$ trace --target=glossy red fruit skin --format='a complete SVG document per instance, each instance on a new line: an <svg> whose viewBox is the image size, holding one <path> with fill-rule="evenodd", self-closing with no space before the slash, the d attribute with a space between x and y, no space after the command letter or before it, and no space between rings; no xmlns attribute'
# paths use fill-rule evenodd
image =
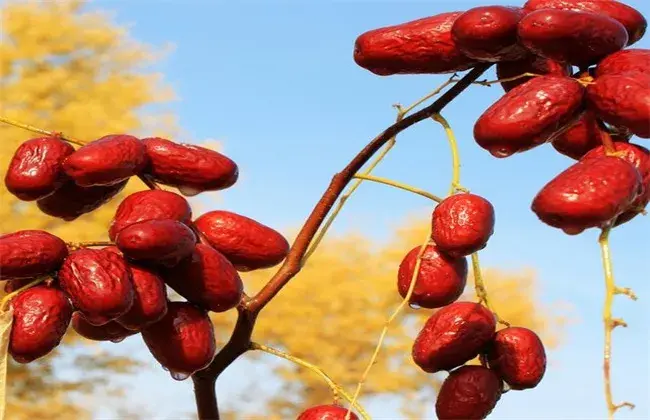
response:
<svg viewBox="0 0 650 420"><path fill-rule="evenodd" d="M545 373L547 361L544 346L537 334L529 329L521 327L508 327L497 332L486 354L489 367L514 390L522 390L536 387L542 379Z"/></svg>
<svg viewBox="0 0 650 420"><path fill-rule="evenodd" d="M615 19L623 25L628 33L628 40L627 45L631 45L639 40L645 33L647 26L647 21L639 11L627 5L617 1L611 0L529 0L524 4L524 9L530 12L541 9L553 9L570 10L597 13Z"/></svg>
<svg viewBox="0 0 650 420"><path fill-rule="evenodd" d="M587 87L587 106L600 118L611 125L626 127L634 134L642 138L650 138L650 73L631 72L620 74L610 74L598 77L595 82Z"/></svg>
<svg viewBox="0 0 650 420"><path fill-rule="evenodd" d="M614 146L619 155L619 157L633 165L638 171L642 180L642 191L631 205L629 209L620 214L616 219L614 226L617 226L627 222L636 216L647 206L650 201L650 151L646 148L639 145L619 142L615 142ZM588 159L600 156L605 153L605 147L601 146L586 154L584 159Z"/></svg>
<svg viewBox="0 0 650 420"><path fill-rule="evenodd" d="M596 117L590 110L583 114L581 118L559 135L552 141L552 145L555 150L564 155L577 160L593 149L599 147L602 143L601 135L604 131L598 124ZM629 141L629 136L625 134L611 134L612 141L625 142Z"/></svg>
<svg viewBox="0 0 650 420"><path fill-rule="evenodd" d="M468 266L466 258L455 258L441 253L437 246L428 244L422 257L419 272L414 290L408 303L425 308L439 308L456 301L461 295L466 285ZM400 264L398 272L398 292L403 298L407 295L413 276L418 255L420 251L420 246L416 246L407 254Z"/></svg>
<svg viewBox="0 0 650 420"><path fill-rule="evenodd" d="M168 307L168 312L161 320L145 328L141 333L145 343L156 360L164 367L172 372L183 374L191 374L206 367L212 360L216 352L216 345L213 326L206 311L200 309L186 302L169 302Z"/></svg>
<svg viewBox="0 0 650 420"><path fill-rule="evenodd" d="M559 76L539 76L509 91L485 111L476 122L474 128L474 137L477 143L495 157L502 158L531 149L552 140L580 116L583 111L584 88L575 79Z"/></svg>
<svg viewBox="0 0 650 420"><path fill-rule="evenodd" d="M492 411L501 397L503 386L502 382L496 374L491 370L482 366L467 365L459 368L450 373L443 383L438 394L436 402L436 415L439 420L450 420L454 419L463 420L485 419Z"/></svg>
<svg viewBox="0 0 650 420"><path fill-rule="evenodd" d="M330 404L328 405L322 405L311 407L299 414L296 420L344 420L348 411L347 408L334 404ZM358 416L352 411L350 414L350 420L359 420Z"/></svg>
<svg viewBox="0 0 650 420"><path fill-rule="evenodd" d="M215 191L227 188L235 184L239 175L238 167L234 161L215 151L198 146L186 144L179 144L163 138L144 138L143 142L150 160L150 164L146 172L151 175L155 181L171 186L178 187L183 195L190 196L203 191Z"/></svg>
<svg viewBox="0 0 650 420"><path fill-rule="evenodd" d="M248 271L272 267L278 264L287 256L289 249L289 243L279 232L250 218L229 211L212 211L202 215L194 221L195 226L210 244L230 260L239 271Z"/></svg>
<svg viewBox="0 0 650 420"><path fill-rule="evenodd" d="M85 187L94 186L107 186L119 183L141 172L147 163L147 157L144 146L138 138L128 135L121 134L105 136L82 147L65 159L63 167L66 174L75 181L77 185Z"/></svg>
<svg viewBox="0 0 650 420"><path fill-rule="evenodd" d="M531 208L540 220L550 226L562 229L567 234L577 234L588 228L602 227L624 211L628 209L642 190L640 174L635 167L626 161L617 157L604 155L588 159L582 159L559 174L542 188L533 200Z"/></svg>
<svg viewBox="0 0 650 420"><path fill-rule="evenodd" d="M625 49L610 55L598 63L595 74L596 78L610 74L620 74L630 72L639 72L649 74L650 72L650 49Z"/></svg>
<svg viewBox="0 0 650 420"><path fill-rule="evenodd" d="M56 137L42 137L26 141L19 146L10 162L5 178L5 184L8 191L23 201L34 201L45 197L51 194L59 188L67 178L62 169L63 160L74 152L74 148L68 143Z"/></svg>
<svg viewBox="0 0 650 420"><path fill-rule="evenodd" d="M192 211L190 206L186 199L180 195L168 191L160 190L147 190L134 193L126 197L119 205L109 227L109 236L111 240L114 240L119 232L126 227L134 223L150 220L158 220L165 219L176 220L186 224L191 222Z"/></svg>
<svg viewBox="0 0 650 420"><path fill-rule="evenodd" d="M134 292L131 276L126 263L123 258L112 252L85 248L73 252L67 257L58 274L59 283L61 287L68 295L74 305L92 325L102 325L126 313L133 306Z"/></svg>
<svg viewBox="0 0 650 420"><path fill-rule="evenodd" d="M68 181L52 194L37 201L37 205L40 211L50 216L59 218L66 221L72 221L83 215L91 212L97 209L109 201L122 191L128 182L128 180L117 184L109 186L80 187L73 181Z"/></svg>
<svg viewBox="0 0 650 420"><path fill-rule="evenodd" d="M67 297L61 290L43 285L37 285L18 294L11 302L13 309L13 323L9 341L9 352L15 361L19 363L28 363L46 355L59 345L69 325L73 310L72 306Z"/></svg>
<svg viewBox="0 0 650 420"><path fill-rule="evenodd" d="M39 230L23 230L0 236L0 280L22 278L31 278L51 273L59 268L68 254L67 246L63 240L47 232Z"/></svg>
<svg viewBox="0 0 650 420"><path fill-rule="evenodd" d="M125 228L117 235L115 243L122 253L128 258L138 261L154 263L158 265L170 267L175 265L192 253L197 239L193 231L183 223L173 220L150 220L142 222L135 223Z"/></svg>
<svg viewBox="0 0 650 420"><path fill-rule="evenodd" d="M578 66L584 66L594 64L605 57L622 49L628 41L628 35L624 27L617 21L606 16L593 13L565 10L543 9L528 14L519 22L518 31L519 40L529 50L538 55L558 61L572 64Z"/></svg>
<svg viewBox="0 0 650 420"><path fill-rule="evenodd" d="M529 73L543 75L570 76L572 70L570 65L534 55L530 53L528 56L516 61L503 61L496 64L497 79L506 79L515 77L525 73ZM532 79L534 77L523 77L518 79L500 83L505 92L507 92L520 85Z"/></svg>
<svg viewBox="0 0 650 420"><path fill-rule="evenodd" d="M85 319L81 313L75 312L72 316L71 326L80 336L93 341L106 341L119 342L129 336L137 334L139 332L127 329L119 324L115 321L109 321L108 323L98 326L92 324Z"/></svg>
<svg viewBox="0 0 650 420"><path fill-rule="evenodd" d="M524 58L529 52L517 42L517 24L525 14L523 8L506 6L483 6L469 9L457 18L452 27L452 38L462 53L470 58L481 61L493 62L518 60Z"/></svg>
<svg viewBox="0 0 650 420"><path fill-rule="evenodd" d="M492 339L495 333L496 321L494 314L478 303L462 301L457 301L435 312L427 321L415 340L412 351L413 361L424 371L430 373L453 369L476 357L479 353Z"/></svg>
<svg viewBox="0 0 650 420"><path fill-rule="evenodd" d="M190 302L209 311L222 312L232 309L240 302L243 292L243 284L239 274L230 262L219 252L210 246L202 244L197 244L191 256L185 259L175 266L163 271L165 282L175 291Z"/></svg>
<svg viewBox="0 0 650 420"><path fill-rule="evenodd" d="M379 76L385 76L399 74L437 74L452 73L468 69L475 66L477 62L462 54L454 42L451 35L451 29L454 22L463 12L458 11L440 14L396 25L384 27L368 31L360 35L355 42L353 58L357 65Z"/></svg>
<svg viewBox="0 0 650 420"><path fill-rule="evenodd" d="M482 197L469 193L460 193L445 198L434 210L432 216L432 239L441 251L453 257L464 257L485 248L489 239L494 232L495 218L494 208L490 202Z"/></svg>

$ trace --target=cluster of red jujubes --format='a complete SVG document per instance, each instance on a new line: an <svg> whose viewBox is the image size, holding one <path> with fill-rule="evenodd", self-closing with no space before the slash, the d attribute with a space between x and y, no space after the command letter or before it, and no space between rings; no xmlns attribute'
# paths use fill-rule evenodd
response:
<svg viewBox="0 0 650 420"><path fill-rule="evenodd" d="M5 290L10 292L43 276L49 277L46 282L21 292L11 302L14 320L8 350L16 362L27 363L46 355L58 345L70 325L80 335L90 340L118 342L139 332L156 360L177 379L183 379L207 366L214 358L216 347L213 327L207 312L224 312L237 306L243 296L243 284L238 272L275 266L286 257L290 245L280 233L250 218L227 211L210 211L193 220L192 208L182 195L161 188L132 193L120 203L107 233L116 246L94 247L74 247L48 232L37 230L25 230L0 236L0 280L6 280ZM42 212L69 222L98 208L120 192L133 175L177 188L185 196L231 187L238 179L238 167L233 161L218 152L197 146L176 143L162 138L139 139L129 135L109 135L76 149L59 136L31 139L20 145L10 163L5 179L6 188L21 200L35 201ZM187 300L169 302L166 286Z"/></svg>
<svg viewBox="0 0 650 420"><path fill-rule="evenodd" d="M499 159L549 143L559 152L578 161L560 174L537 193L531 207L542 222L573 235L589 228L600 228L627 222L643 211L650 200L650 151L629 141L632 135L650 139L650 49L623 49L639 40L646 33L647 21L637 10L617 1L587 0L530 0L522 7L488 6L441 14L362 33L355 42L354 59L358 65L380 76L403 74L442 74L468 70L482 63L496 63L497 74L506 93L480 116L473 129L477 144ZM440 419L482 419L492 411L501 395L504 383L516 391L536 386L544 375L546 360L543 345L535 333L525 328L509 327L496 332L495 315L478 303L457 301L465 286L468 267L466 256L483 248L492 233L494 216L491 204L477 195L462 193L449 196L434 210L432 242L425 248L410 303L423 308L439 308L424 325L413 346L413 360L425 372L451 371L437 396L436 411ZM406 297L419 253L419 246L408 252L399 269L398 288L401 296ZM483 366L463 366L479 355Z"/></svg>
<svg viewBox="0 0 650 420"><path fill-rule="evenodd" d="M505 80L501 84L506 93L483 113L475 123L474 136L477 144L496 157L503 158L549 143L559 152L578 161L542 188L532 202L532 209L540 220L569 234L577 234L586 229L625 223L643 211L650 200L650 152L645 147L629 142L632 135L650 139L650 50L626 48L639 40L646 31L647 21L638 11L620 2L611 0L529 0L523 7L495 6L477 7L464 12L445 13L394 26L371 30L359 36L355 43L354 58L358 65L378 75L452 73L472 68L482 62L496 63L497 77ZM515 78L528 72L534 76Z"/></svg>

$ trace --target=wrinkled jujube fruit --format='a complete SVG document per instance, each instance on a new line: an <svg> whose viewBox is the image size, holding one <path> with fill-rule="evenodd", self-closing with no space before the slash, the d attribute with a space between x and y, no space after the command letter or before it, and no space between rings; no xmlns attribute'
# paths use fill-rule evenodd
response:
<svg viewBox="0 0 650 420"><path fill-rule="evenodd" d="M634 134L643 138L650 138L650 73L632 72L628 72L620 74L608 74L597 78L595 82L587 87L587 106L602 120L612 125L626 127Z"/></svg>
<svg viewBox="0 0 650 420"><path fill-rule="evenodd" d="M546 355L543 343L535 332L523 327L508 327L497 332L486 354L489 366L494 372L514 390L522 390L536 387L544 376L546 368Z"/></svg>
<svg viewBox="0 0 650 420"><path fill-rule="evenodd" d="M127 337L139 333L136 331L127 329L115 321L110 321L105 324L97 326L92 324L85 319L81 313L75 312L72 316L71 326L78 334L87 339L95 341L106 341L119 342L123 340Z"/></svg>
<svg viewBox="0 0 650 420"><path fill-rule="evenodd" d="M224 255L240 271L247 271L275 266L287 256L289 249L289 243L279 232L250 218L229 211L211 211L197 218L194 223L196 227L212 246Z"/></svg>
<svg viewBox="0 0 650 420"><path fill-rule="evenodd" d="M443 383L437 396L436 405L436 415L439 420L481 420L486 418L492 411L501 397L503 384L495 372L482 366L467 365L452 371Z"/></svg>
<svg viewBox="0 0 650 420"><path fill-rule="evenodd" d="M174 267L163 271L164 280L173 290L193 304L214 312L223 312L236 307L242 297L243 289L243 284L238 272L228 260L218 251L208 245L197 244L192 255L182 261Z"/></svg>
<svg viewBox="0 0 650 420"><path fill-rule="evenodd" d="M67 178L62 169L63 160L74 152L74 148L68 143L56 137L44 137L28 140L19 146L10 162L5 178L5 184L8 191L23 201L34 201L45 197L51 194L61 186Z"/></svg>
<svg viewBox="0 0 650 420"><path fill-rule="evenodd" d="M619 157L602 155L588 159L582 159L562 172L543 187L533 200L531 208L541 221L550 226L562 229L566 234L577 234L588 228L604 226L614 218L629 208L642 189L640 174L634 166Z"/></svg>
<svg viewBox="0 0 650 420"><path fill-rule="evenodd" d="M28 363L48 354L60 343L69 325L73 310L72 306L66 295L59 289L42 285L37 285L18 294L11 302L13 309L13 322L9 342L9 352L15 361L22 363Z"/></svg>
<svg viewBox="0 0 650 420"><path fill-rule="evenodd" d="M119 183L141 172L147 163L147 157L144 146L138 138L123 134L121 135L108 135L85 145L66 158L63 165L65 173L75 181L77 185L85 187L94 186L107 186Z"/></svg>
<svg viewBox="0 0 650 420"><path fill-rule="evenodd" d="M322 405L311 407L299 414L296 420L345 420L348 409L339 405L333 404ZM358 416L354 412L350 412L350 420L358 420Z"/></svg>
<svg viewBox="0 0 650 420"><path fill-rule="evenodd" d="M229 158L215 151L198 146L186 144L179 144L163 138L152 137L143 139L150 162L147 171L155 181L178 188L181 193L186 196L192 196L204 191L213 191L220 190L230 187L237 181L239 173L237 164Z"/></svg>
<svg viewBox="0 0 650 420"><path fill-rule="evenodd" d="M146 261L165 266L173 266L191 254L194 249L196 241L196 236L192 230L184 224L175 220L150 220L132 224L120 231L116 238L116 245L125 256L136 261Z"/></svg>
<svg viewBox="0 0 650 420"><path fill-rule="evenodd" d="M476 357L485 346L494 336L496 327L496 319L493 313L479 303L459 301L442 308L435 312L427 321L415 340L412 351L413 361L424 371L430 373L453 369Z"/></svg>
<svg viewBox="0 0 650 420"><path fill-rule="evenodd" d="M588 111L583 114L581 118L569 127L552 141L552 145L559 153L577 160L593 149L600 146L602 142L601 136L604 129L600 127L595 116L592 111ZM612 141L628 141L630 136L623 134L611 134Z"/></svg>
<svg viewBox="0 0 650 420"><path fill-rule="evenodd" d="M518 33L520 42L533 53L544 57L578 66L593 65L606 56L622 49L628 41L628 35L624 27L617 21L606 16L593 13L573 11L569 10L543 9L528 14L519 22Z"/></svg>
<svg viewBox="0 0 650 420"><path fill-rule="evenodd" d="M453 194L445 199L434 209L432 216L432 239L436 244L439 250L449 255L457 257L467 256L484 248L494 231L495 217L493 206L489 201L477 195L468 193Z"/></svg>
<svg viewBox="0 0 650 420"><path fill-rule="evenodd" d="M202 310L187 302L169 302L167 314L159 321L145 328L141 333L145 343L156 360L174 375L179 379L190 375L197 371L205 368L213 360L216 350L216 346L213 325L206 311Z"/></svg>
<svg viewBox="0 0 650 420"><path fill-rule="evenodd" d="M650 49L625 49L610 55L598 63L594 76L598 77L610 74L620 74L630 72L640 72L650 74Z"/></svg>
<svg viewBox="0 0 650 420"><path fill-rule="evenodd" d="M540 76L512 89L487 109L476 122L474 128L474 136L477 143L495 157L504 158L533 148L551 140L558 135L571 123L580 117L583 107L584 88L575 79L558 76Z"/></svg>
<svg viewBox="0 0 650 420"><path fill-rule="evenodd" d="M124 314L131 308L134 298L134 293L131 275L126 263L122 257L113 252L86 248L72 252L65 260L58 274L59 283L61 287L68 295L74 305L92 325L102 325Z"/></svg>
<svg viewBox="0 0 650 420"><path fill-rule="evenodd" d="M425 308L438 308L449 304L457 300L461 295L466 284L468 268L466 258L455 258L441 253L436 245L428 245L423 253L415 286L412 294L409 303ZM402 297L406 297L412 280L421 247L417 245L407 254L400 264L398 272L398 291Z"/></svg>
<svg viewBox="0 0 650 420"><path fill-rule="evenodd" d="M650 201L650 151L646 148L642 146L634 144L615 142L614 146L619 157L633 165L640 174L642 182L642 191L631 205L629 209L625 211L618 216L614 225L618 226L632 219L642 210L647 206ZM589 159L595 157L601 156L606 153L604 146L600 146L585 155L583 159Z"/></svg>
<svg viewBox="0 0 650 420"><path fill-rule="evenodd" d="M529 52L517 42L517 25L525 13L522 8L506 6L484 6L470 9L465 12L456 19L452 27L452 37L457 46L464 55L477 60L492 62L517 60L525 57Z"/></svg>
<svg viewBox="0 0 650 420"><path fill-rule="evenodd" d="M71 180L66 182L52 194L37 201L38 208L44 213L50 216L60 218L66 221L72 221L84 214L90 213L109 201L122 191L128 182L127 180L117 184L109 186L80 187Z"/></svg>
<svg viewBox="0 0 650 420"><path fill-rule="evenodd" d="M616 20L623 25L628 33L628 40L627 45L631 45L639 40L645 33L647 26L647 22L643 15L635 9L618 1L610 0L529 0L524 4L524 9L530 12L541 9L555 9L591 12L607 16Z"/></svg>
<svg viewBox="0 0 650 420"><path fill-rule="evenodd" d="M468 69L476 65L476 61L462 54L452 38L451 29L454 22L463 12L449 12L396 25L376 29L365 32L356 39L354 49L354 61L361 67L377 75L384 76L398 74L437 74L452 73Z"/></svg>
<svg viewBox="0 0 650 420"><path fill-rule="evenodd" d="M527 73L542 75L571 76L571 69L570 65L531 54L521 60L513 61L503 61L496 64L497 79L506 79L515 77ZM514 80L506 81L500 83L503 89L507 92L520 85L532 79L533 75L519 78Z"/></svg>
<svg viewBox="0 0 650 420"><path fill-rule="evenodd" d="M109 230L109 236L112 241L122 229L134 223L150 220L157 220L166 219L175 220L186 223L191 221L192 212L189 204L185 198L172 192L161 190L147 190L134 193L126 197L120 204L117 209L114 217L111 222Z"/></svg>
<svg viewBox="0 0 650 420"><path fill-rule="evenodd" d="M39 230L23 230L0 236L0 279L23 278L35 277L51 273L59 268L68 254L67 246L63 240L47 232Z"/></svg>

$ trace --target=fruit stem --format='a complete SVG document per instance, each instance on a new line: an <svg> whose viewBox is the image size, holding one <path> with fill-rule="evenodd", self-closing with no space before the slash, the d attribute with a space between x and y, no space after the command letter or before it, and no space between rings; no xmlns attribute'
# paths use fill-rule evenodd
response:
<svg viewBox="0 0 650 420"><path fill-rule="evenodd" d="M141 174L137 176L149 189L154 190L159 190L161 189L159 185L155 182L153 180L149 175L145 174Z"/></svg>
<svg viewBox="0 0 650 420"><path fill-rule="evenodd" d="M351 185L345 193L341 195L336 206L332 211L311 244L301 262L302 267L306 262L316 250L322 241L325 235L342 209L349 197L354 193L364 180L363 178L357 177L356 181ZM411 111L429 99L437 95L448 86L457 82L457 75L453 74L448 80L426 95L412 104L405 108L398 104L394 105L398 112L396 119L397 124ZM356 175L363 175L368 176L386 156L396 143L396 135L390 138L383 149L379 153L363 173Z"/></svg>
<svg viewBox="0 0 650 420"><path fill-rule="evenodd" d="M35 279L31 282L10 293L3 297L0 303L0 311L6 311L10 302L15 296L28 289L41 283L51 277L47 274L46 276L42 276Z"/></svg>
<svg viewBox="0 0 650 420"><path fill-rule="evenodd" d="M601 120L597 120L598 128L599 126L600 139L603 146L607 155L612 155L616 153L616 149L608 129L605 125Z"/></svg>
<svg viewBox="0 0 650 420"><path fill-rule="evenodd" d="M66 245L73 250L77 250L82 248L95 247L105 247L115 245L113 242L107 241L91 241L89 242L66 242Z"/></svg>
<svg viewBox="0 0 650 420"><path fill-rule="evenodd" d="M507 327L510 327L510 323L500 318L498 314L494 310L489 301L487 289L484 282L480 265L479 257L478 252L474 252L471 256L472 265L474 280L475 293L478 299L478 303L485 305L495 316L497 320L497 322Z"/></svg>
<svg viewBox="0 0 650 420"><path fill-rule="evenodd" d="M431 224L428 224L429 226L425 239L420 248L417 257L409 288L406 295L399 305L385 322L370 361L366 367L358 384L353 397L352 404L356 401L360 394L362 386L363 386L372 367L375 363L382 346L390 325L409 302L415 288L421 265L421 259L426 249L430 242L432 230ZM346 414L345 420L349 420L351 407L350 405Z"/></svg>
<svg viewBox="0 0 650 420"><path fill-rule="evenodd" d="M330 376L325 373L321 368L313 364L279 350L257 343L251 341L250 350L258 350L281 358L287 360L312 371L321 376L331 389L335 398L335 403L338 403L338 399L339 395L348 401L352 403L364 420L369 420L370 418L366 411L358 403L354 402L350 396L342 387L332 380Z"/></svg>
<svg viewBox="0 0 650 420"><path fill-rule="evenodd" d="M454 132L445 118L440 114L436 112L431 118L443 126L450 146L452 158L452 177L450 189L448 195L451 195L458 191L468 191L460 185L460 159L457 141Z"/></svg>
<svg viewBox="0 0 650 420"><path fill-rule="evenodd" d="M400 189L411 192L418 195L422 196L439 203L443 200L442 198L420 189L409 185L385 178L368 175L355 175L354 178L370 181L391 186Z"/></svg>
<svg viewBox="0 0 650 420"><path fill-rule="evenodd" d="M61 133L52 132L32 126L31 125L14 120L1 116L0 117L0 121L13 126L29 131L47 136L60 138L60 139L79 146L83 146L86 144L82 141L65 136Z"/></svg>
<svg viewBox="0 0 650 420"><path fill-rule="evenodd" d="M612 420L617 410L623 407L634 409L635 405L629 402L623 402L619 404L614 404L613 400L611 384L611 349L612 333L613 329L619 326L627 327L627 324L622 319L613 319L612 314L612 307L615 294L623 294L636 301L636 296L630 289L617 287L614 279L609 242L609 236L611 229L611 224L603 229L598 239L601 250L601 254L605 279L606 292L603 310L604 334L605 338L604 347L604 360L603 364L605 395L608 412L608 419Z"/></svg>
<svg viewBox="0 0 650 420"><path fill-rule="evenodd" d="M476 84L484 86L488 86L488 87L494 84L506 82L513 81L526 77L535 77L542 76L541 74L537 74L528 72L515 76L507 78L493 80L491 81L486 80L473 82L473 84Z"/></svg>

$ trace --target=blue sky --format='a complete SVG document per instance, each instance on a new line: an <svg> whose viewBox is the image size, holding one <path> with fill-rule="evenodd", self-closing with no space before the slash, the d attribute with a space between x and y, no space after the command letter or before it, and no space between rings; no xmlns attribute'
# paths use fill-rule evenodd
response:
<svg viewBox="0 0 650 420"><path fill-rule="evenodd" d="M394 120L393 103L409 104L446 80L446 76L408 76L378 77L356 66L351 58L354 39L362 32L377 27L399 23L445 11L460 10L491 3L483 1L459 2L431 1L295 1L220 2L178 1L95 1L91 7L114 11L116 23L130 25L133 38L156 45L175 43L175 51L157 68L180 95L172 107L191 142L213 137L221 141L225 152L240 164L241 181L212 204L240 212L287 231L307 215L333 175L373 137ZM498 161L476 145L472 138L473 123L483 111L502 94L501 88L475 86L446 109L444 114L453 126L460 141L463 184L492 201L497 211L496 231L481 259L485 265L507 267L535 266L539 271L544 301L570 301L580 322L569 328L564 347L550 355L553 362L542 384L536 390L505 395L490 419L605 419L601 372L603 335L600 314L604 288L595 230L573 238L540 223L528 207L537 190L571 162L548 146ZM625 398L638 403L635 411L620 410L617 419L650 418L649 359L648 268L650 221L646 216L624 226L612 233L614 267L619 284L634 288L641 298L636 304L619 297L615 304L615 314L626 318L631 327L614 332L613 382L616 401ZM433 123L422 123L401 136L397 147L376 172L442 194L446 191L450 170L449 153L441 130ZM335 231L355 230L384 241L393 228L411 214L429 212L421 198L368 183L361 188L336 223ZM153 367L127 382L132 396L160 419L180 418L194 407L190 381L178 383L152 363ZM242 397L250 366L243 362L226 371L218 388L224 401ZM139 340L128 339L117 349L148 357ZM626 2L650 17L650 6L637 0ZM389 405L370 405L376 414L391 414ZM111 407L101 407L98 417L111 417ZM650 35L635 46L650 48ZM648 140L633 140L649 146Z"/></svg>

